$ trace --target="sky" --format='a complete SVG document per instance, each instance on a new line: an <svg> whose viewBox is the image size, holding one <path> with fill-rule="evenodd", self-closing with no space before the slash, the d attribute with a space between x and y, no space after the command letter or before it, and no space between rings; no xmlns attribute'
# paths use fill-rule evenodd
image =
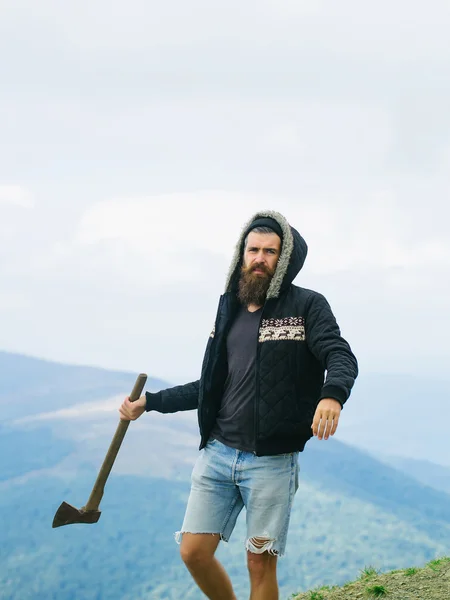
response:
<svg viewBox="0 0 450 600"><path fill-rule="evenodd" d="M295 284L323 292L360 363L361 373L396 372L434 376L448 372L450 325L450 203L450 42L450 6L446 0L357 2L269 0L214 3L204 0L155 2L146 0L34 1L1 0L0 17L0 349L61 361L141 372L175 383L196 379L240 228L257 210L278 210L303 234L309 246L309 256Z"/></svg>

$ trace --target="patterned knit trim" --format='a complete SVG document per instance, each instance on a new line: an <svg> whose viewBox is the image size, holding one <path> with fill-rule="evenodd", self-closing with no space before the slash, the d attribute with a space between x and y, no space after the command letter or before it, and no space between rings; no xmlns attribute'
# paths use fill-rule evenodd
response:
<svg viewBox="0 0 450 600"><path fill-rule="evenodd" d="M255 214L244 226L239 239L236 245L234 254L227 278L225 289L226 292L231 291L231 287L232 279L241 259L241 246L244 240L245 233L248 228L255 219L261 217L269 217L277 221L282 229L283 233L283 245L281 254L278 261L276 270L268 290L266 297L267 299L279 297L279 295L282 283L287 271L294 246L294 240L290 226L285 217L276 211L262 211Z"/></svg>
<svg viewBox="0 0 450 600"><path fill-rule="evenodd" d="M288 340L299 341L306 341L304 317L286 317L288 318L276 319L263 319L260 329L259 336L259 342Z"/></svg>

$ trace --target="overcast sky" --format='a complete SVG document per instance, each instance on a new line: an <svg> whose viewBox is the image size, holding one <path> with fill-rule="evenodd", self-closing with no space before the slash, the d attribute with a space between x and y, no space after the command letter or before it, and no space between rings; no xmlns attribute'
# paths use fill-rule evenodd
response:
<svg viewBox="0 0 450 600"><path fill-rule="evenodd" d="M361 372L405 372L432 375L446 371L450 356L450 238L449 234L450 138L450 5L447 0L359 2L355 0L182 1L107 0L0 0L0 348L61 361L145 372L177 383L198 378L204 351L239 230L255 210L280 210L308 241L309 257L295 284L318 290L327 296L344 334L360 360Z"/></svg>

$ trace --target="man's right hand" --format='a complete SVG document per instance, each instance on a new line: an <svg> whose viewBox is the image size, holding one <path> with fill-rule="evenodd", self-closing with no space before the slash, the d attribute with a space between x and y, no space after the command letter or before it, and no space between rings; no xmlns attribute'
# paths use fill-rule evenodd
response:
<svg viewBox="0 0 450 600"><path fill-rule="evenodd" d="M122 404L119 409L120 416L121 420L127 420L125 421L135 420L141 416L145 412L146 402L146 396L144 395L134 402L131 402L129 396L127 396Z"/></svg>

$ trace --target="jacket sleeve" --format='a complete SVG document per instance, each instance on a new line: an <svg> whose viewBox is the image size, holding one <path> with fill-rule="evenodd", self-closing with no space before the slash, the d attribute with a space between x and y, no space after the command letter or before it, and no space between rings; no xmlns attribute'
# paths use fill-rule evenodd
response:
<svg viewBox="0 0 450 600"><path fill-rule="evenodd" d="M187 410L192 410L198 408L199 386L199 380L193 382L177 386L160 391L156 393L146 392L146 411L154 411L162 413L172 413Z"/></svg>
<svg viewBox="0 0 450 600"><path fill-rule="evenodd" d="M319 400L326 398L332 398L338 400L342 407L348 398L358 373L358 363L348 343L342 336L338 325L329 304L323 295L315 293L310 304L305 323L306 333L306 340L310 350L320 362L323 368L327 373L325 382L322 388Z"/></svg>

